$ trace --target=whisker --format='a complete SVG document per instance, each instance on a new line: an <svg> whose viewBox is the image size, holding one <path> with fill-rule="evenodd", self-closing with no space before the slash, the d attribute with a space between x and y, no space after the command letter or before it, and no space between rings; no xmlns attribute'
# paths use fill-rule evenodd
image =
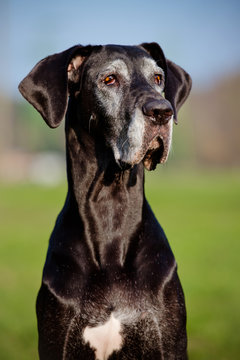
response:
<svg viewBox="0 0 240 360"><path fill-rule="evenodd" d="M126 139L123 143L121 147L121 149L122 151L125 144L128 140L128 138L126 138Z"/></svg>

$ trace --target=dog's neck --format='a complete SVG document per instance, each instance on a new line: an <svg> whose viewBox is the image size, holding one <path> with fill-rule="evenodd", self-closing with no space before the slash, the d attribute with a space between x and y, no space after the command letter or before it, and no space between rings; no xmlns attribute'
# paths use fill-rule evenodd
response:
<svg viewBox="0 0 240 360"><path fill-rule="evenodd" d="M66 130L67 142L67 168L69 188L68 193L68 202L71 208L71 211L78 212L80 218L79 220L83 225L84 238L98 266L105 267L115 265L121 266L125 263L129 249L130 240L140 229L144 199L144 170L142 164L135 167L129 170L121 171L115 162L111 151L102 144L98 142L84 130L76 131L73 127L69 126Z"/></svg>

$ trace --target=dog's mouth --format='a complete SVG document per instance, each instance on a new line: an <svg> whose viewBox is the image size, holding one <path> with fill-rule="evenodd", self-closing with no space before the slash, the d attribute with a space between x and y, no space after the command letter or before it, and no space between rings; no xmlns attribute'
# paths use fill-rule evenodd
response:
<svg viewBox="0 0 240 360"><path fill-rule="evenodd" d="M156 167L158 163L163 164L167 161L168 156L171 144L172 127L170 122L164 126L160 126L157 133L150 141L148 139L147 144L148 142L147 150L143 158L143 162L144 166L147 170L154 170ZM147 133L151 133L151 128L149 128Z"/></svg>
<svg viewBox="0 0 240 360"><path fill-rule="evenodd" d="M163 136L159 135L153 138L150 142L147 148L146 154L142 156L140 152L136 158L135 158L134 162L130 163L124 161L118 160L117 163L121 170L127 170L131 168L135 165L142 161L144 166L148 171L155 170L155 169L158 163L163 164L167 161L169 150L170 145L169 142L169 138L165 139Z"/></svg>
<svg viewBox="0 0 240 360"><path fill-rule="evenodd" d="M150 171L155 169L158 163L162 163L166 161L166 155L164 158L164 144L163 139L159 136L152 140L146 153L146 154L143 159L143 163L145 168Z"/></svg>
<svg viewBox="0 0 240 360"><path fill-rule="evenodd" d="M150 171L155 169L158 163L163 164L167 161L171 143L171 139L169 137L165 138L162 135L155 137L150 143L147 151L143 159L143 163L145 168Z"/></svg>
<svg viewBox="0 0 240 360"><path fill-rule="evenodd" d="M151 123L147 124L145 127L144 135L142 141L141 147L137 148L129 146L129 142L125 141L126 147L122 146L121 145L120 149L126 150L121 152L118 147L114 146L113 151L114 151L115 159L119 167L124 170L134 167L133 166L142 162L145 168L150 171L155 169L158 163L164 164L167 160L171 144L172 130L172 124L173 123L169 122L164 125L152 126Z"/></svg>

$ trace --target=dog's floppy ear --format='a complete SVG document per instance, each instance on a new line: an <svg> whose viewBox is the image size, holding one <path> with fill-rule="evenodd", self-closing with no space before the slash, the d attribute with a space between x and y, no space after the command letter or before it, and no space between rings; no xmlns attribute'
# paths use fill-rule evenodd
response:
<svg viewBox="0 0 240 360"><path fill-rule="evenodd" d="M170 102L173 108L174 112L174 120L177 124L177 113L179 109L184 102L187 98L191 89L192 83L191 78L188 73L179 66L169 60L166 59L164 54L161 48L158 44L153 42L154 43L146 43L140 44L152 57L157 63L164 71L165 75L165 95L166 99Z"/></svg>
<svg viewBox="0 0 240 360"><path fill-rule="evenodd" d="M165 88L165 96L167 100L169 100L173 107L174 111L174 120L177 125L177 113L180 108L187 98L190 92L192 85L192 81L190 75L184 70L179 66L167 59L167 72L168 72L166 85Z"/></svg>
<svg viewBox="0 0 240 360"><path fill-rule="evenodd" d="M77 77L77 71L87 55L90 51L91 46L84 47L77 45L65 51L47 57L40 61L32 70L21 82L19 85L19 90L25 99L35 107L39 111L43 118L50 127L54 128L58 126L65 115L68 101L68 81L72 83L79 80L79 74Z"/></svg>

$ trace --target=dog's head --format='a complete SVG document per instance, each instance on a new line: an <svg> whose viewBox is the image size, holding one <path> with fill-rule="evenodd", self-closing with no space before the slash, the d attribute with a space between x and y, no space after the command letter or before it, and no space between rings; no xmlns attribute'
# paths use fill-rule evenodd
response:
<svg viewBox="0 0 240 360"><path fill-rule="evenodd" d="M191 88L191 80L189 75L177 65L166 59L160 46L155 43L145 43L139 46L119 46L115 45L99 46L75 46L61 53L50 56L40 61L19 85L20 92L40 113L50 127L57 127L65 115L68 104L69 95L75 103L76 112L75 116L79 124L79 129L84 128L98 141L102 141L111 148L116 162L122 167L135 165L143 161L145 167L149 170L155 169L157 163L164 163L167 159L171 143L173 121L177 122L177 111L187 97Z"/></svg>

